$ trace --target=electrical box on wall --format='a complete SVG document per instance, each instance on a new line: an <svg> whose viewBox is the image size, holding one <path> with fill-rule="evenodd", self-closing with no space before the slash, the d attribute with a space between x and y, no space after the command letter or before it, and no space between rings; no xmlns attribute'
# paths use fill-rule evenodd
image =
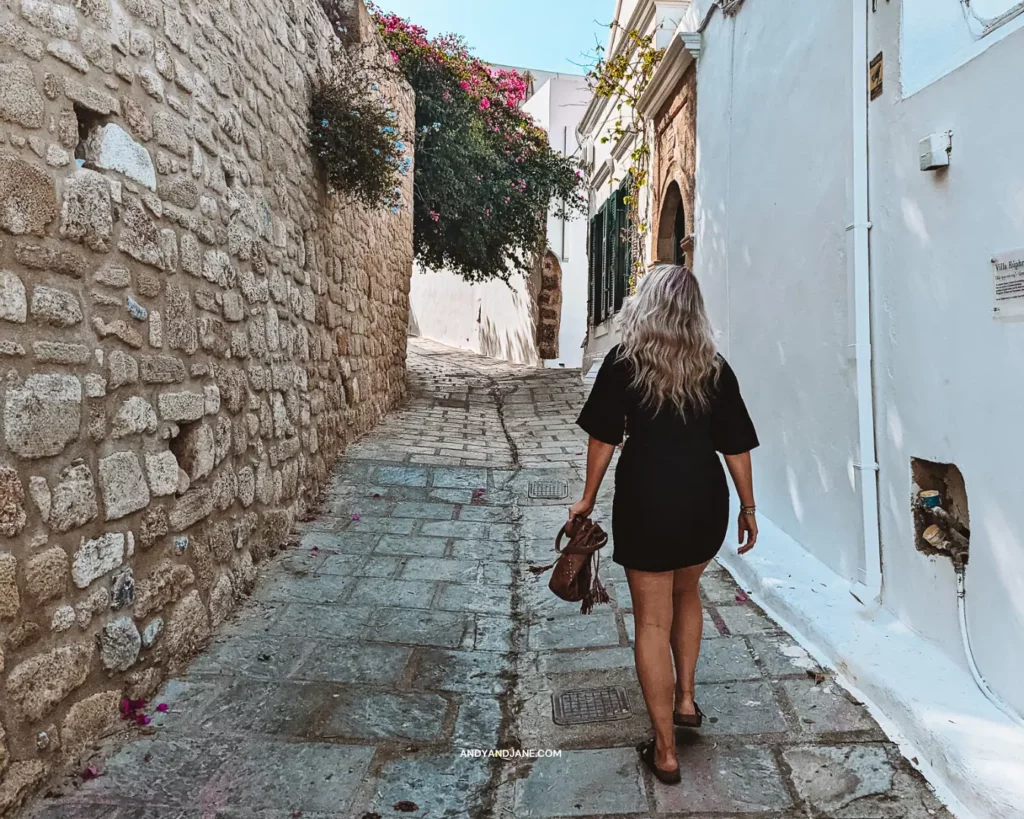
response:
<svg viewBox="0 0 1024 819"><path fill-rule="evenodd" d="M933 134L920 141L920 171L926 171L949 167L952 148L952 132Z"/></svg>

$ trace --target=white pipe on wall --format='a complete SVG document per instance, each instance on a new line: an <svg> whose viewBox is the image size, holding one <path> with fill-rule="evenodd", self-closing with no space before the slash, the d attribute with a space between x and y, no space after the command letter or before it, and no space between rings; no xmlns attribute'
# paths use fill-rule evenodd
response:
<svg viewBox="0 0 1024 819"><path fill-rule="evenodd" d="M868 599L861 601L867 605L880 602L883 581L879 521L878 468L876 451L871 308L870 230L868 115L868 38L869 0L852 0L853 19L853 91L852 95L853 159L853 221L846 229L852 232L855 324L854 333L860 461L856 464L860 477L865 564L864 593Z"/></svg>

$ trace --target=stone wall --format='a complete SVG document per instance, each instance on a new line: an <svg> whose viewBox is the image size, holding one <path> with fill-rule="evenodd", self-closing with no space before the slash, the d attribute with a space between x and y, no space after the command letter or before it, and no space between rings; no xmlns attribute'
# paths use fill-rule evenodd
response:
<svg viewBox="0 0 1024 819"><path fill-rule="evenodd" d="M653 259L671 262L673 258L673 229L677 208L682 205L685 221L685 238L693 237L695 227L694 217L696 154L697 75L695 66L691 66L663 108L655 117L655 152L653 164L653 192L652 212L655 216L652 235L654 242ZM684 245L688 265L692 267L692 239ZM678 199L673 187L673 182L678 188Z"/></svg>
<svg viewBox="0 0 1024 819"><path fill-rule="evenodd" d="M255 580L255 564L277 547L319 490L347 440L370 427L405 394L405 338L412 257L412 213L370 213L327 195L306 148L307 101L318 67L330 61L331 25L314 0L0 0L0 688L0 812L115 724L121 697L143 698L201 646ZM411 132L413 95L405 85L384 85ZM362 4L352 6L349 39L374 38Z"/></svg>

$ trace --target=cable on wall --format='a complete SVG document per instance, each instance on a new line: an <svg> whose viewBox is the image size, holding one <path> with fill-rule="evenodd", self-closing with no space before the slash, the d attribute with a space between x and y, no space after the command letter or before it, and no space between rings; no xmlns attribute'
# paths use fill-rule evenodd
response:
<svg viewBox="0 0 1024 819"><path fill-rule="evenodd" d="M996 17L986 18L979 16L972 5L972 0L958 0L968 27L972 35L977 39L981 39L1003 25L1024 14L1024 0Z"/></svg>

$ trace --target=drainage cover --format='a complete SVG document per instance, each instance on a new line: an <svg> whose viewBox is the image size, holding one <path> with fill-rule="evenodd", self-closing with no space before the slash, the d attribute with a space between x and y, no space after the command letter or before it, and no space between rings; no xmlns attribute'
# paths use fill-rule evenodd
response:
<svg viewBox="0 0 1024 819"><path fill-rule="evenodd" d="M553 715L554 722L559 725L572 725L628 719L632 714L625 691L621 686L594 689L574 690L552 695Z"/></svg>
<svg viewBox="0 0 1024 819"><path fill-rule="evenodd" d="M530 482L529 487L529 498L534 499L561 500L568 498L568 483L564 480L540 480Z"/></svg>

